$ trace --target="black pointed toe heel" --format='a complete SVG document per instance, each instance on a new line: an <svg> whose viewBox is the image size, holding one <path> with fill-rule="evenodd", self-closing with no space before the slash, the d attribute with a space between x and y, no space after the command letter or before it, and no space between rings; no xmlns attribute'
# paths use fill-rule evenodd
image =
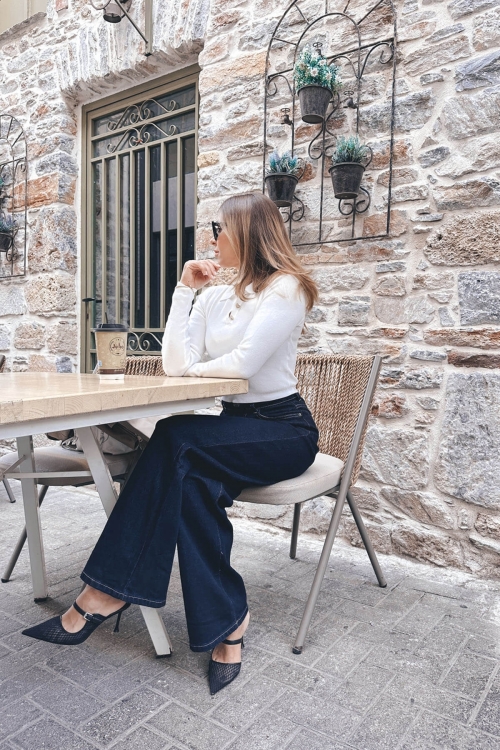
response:
<svg viewBox="0 0 500 750"><path fill-rule="evenodd" d="M119 632L119 625L121 617L124 611L130 607L130 603L126 603L118 610L107 616L87 613L75 602L73 606L79 614L83 616L86 621L82 629L74 633L67 632L63 627L61 616L54 617L40 624L24 630L22 634L39 640L62 645L77 645L84 642L101 623L117 615L117 619L114 632Z"/></svg>
<svg viewBox="0 0 500 750"><path fill-rule="evenodd" d="M208 675L210 691L211 695L214 695L233 681L239 674L241 670L241 662L235 663L228 663L216 662L211 657L209 664L209 670ZM240 644L244 649L244 640L242 636L241 638L234 640L225 639L222 643L229 645L236 645Z"/></svg>

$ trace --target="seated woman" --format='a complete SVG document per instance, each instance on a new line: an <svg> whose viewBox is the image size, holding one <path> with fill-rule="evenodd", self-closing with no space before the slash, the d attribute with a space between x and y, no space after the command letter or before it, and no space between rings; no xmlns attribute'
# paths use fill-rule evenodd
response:
<svg viewBox="0 0 500 750"><path fill-rule="evenodd" d="M209 684L212 695L233 680L241 669L241 648L249 620L244 580L229 564L234 531L225 511L245 487L268 485L301 475L313 463L317 450L318 432L307 406L296 390L295 368L297 344L307 312L317 299L317 287L294 253L278 209L265 195L250 193L227 199L221 206L219 221L213 223L216 260L187 261L175 291L163 341L163 367L168 376L248 378L248 393L225 397L221 415L178 415L161 420L122 493L81 576L87 585L67 613L24 631L24 635L59 644L80 644L107 618L120 614L132 604L164 607L176 546L191 650L195 652L213 650L209 666ZM195 292L214 279L220 266L239 269L234 284L211 287L195 299Z"/></svg>

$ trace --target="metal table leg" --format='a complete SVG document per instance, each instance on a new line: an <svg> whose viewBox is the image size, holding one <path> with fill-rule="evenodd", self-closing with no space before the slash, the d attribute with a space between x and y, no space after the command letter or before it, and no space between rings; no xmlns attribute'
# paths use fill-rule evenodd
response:
<svg viewBox="0 0 500 750"><path fill-rule="evenodd" d="M33 478L21 478L21 483L31 571L34 600L38 602L46 599L48 595L42 534L40 522L38 493L36 483ZM18 458L24 458L19 467L19 472L35 473L35 467L32 436L17 437Z"/></svg>
<svg viewBox="0 0 500 750"><path fill-rule="evenodd" d="M117 500L117 494L105 459L93 427L83 427L76 430L79 439L83 449L99 495L108 518ZM141 607L141 611L158 657L169 656L172 651L171 642L162 618L158 609Z"/></svg>

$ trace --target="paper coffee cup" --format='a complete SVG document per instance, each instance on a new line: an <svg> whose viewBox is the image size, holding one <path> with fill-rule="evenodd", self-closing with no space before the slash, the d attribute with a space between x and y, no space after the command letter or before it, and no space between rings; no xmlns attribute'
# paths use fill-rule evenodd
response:
<svg viewBox="0 0 500 750"><path fill-rule="evenodd" d="M122 380L125 372L128 331L128 327L122 324L103 323L93 330L96 341L98 372L102 379L117 379Z"/></svg>

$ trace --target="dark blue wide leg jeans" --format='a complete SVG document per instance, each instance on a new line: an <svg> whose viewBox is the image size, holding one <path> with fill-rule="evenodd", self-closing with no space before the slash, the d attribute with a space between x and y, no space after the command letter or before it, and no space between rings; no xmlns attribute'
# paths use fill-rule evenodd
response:
<svg viewBox="0 0 500 750"><path fill-rule="evenodd" d="M318 432L305 403L297 393L284 399L256 404L225 404L221 416L201 415L177 415L158 422L152 437L124 489L81 576L86 583L121 600L150 607L162 607L165 603L176 545L191 649L196 652L209 650L235 630L247 614L246 591L241 577L230 565L233 530L225 510L245 487L268 485L300 475L313 463L317 450Z"/></svg>

